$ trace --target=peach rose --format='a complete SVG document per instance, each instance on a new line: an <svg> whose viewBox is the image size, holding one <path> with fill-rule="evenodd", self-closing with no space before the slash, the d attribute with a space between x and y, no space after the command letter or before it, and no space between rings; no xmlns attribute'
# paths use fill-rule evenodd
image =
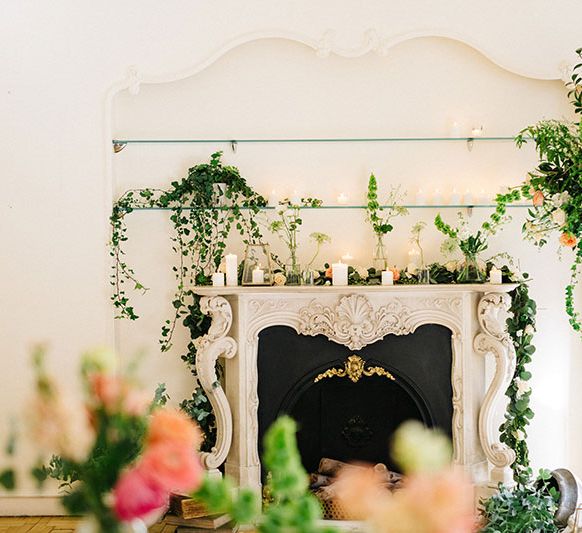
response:
<svg viewBox="0 0 582 533"><path fill-rule="evenodd" d="M137 466L143 475L157 484L167 491L178 491L193 492L200 484L203 477L203 469L194 448L180 443L162 442L147 448Z"/></svg>
<svg viewBox="0 0 582 533"><path fill-rule="evenodd" d="M540 190L536 190L533 195L533 205L537 207L539 207L543 205L545 197L544 196L543 192Z"/></svg>
<svg viewBox="0 0 582 533"><path fill-rule="evenodd" d="M102 404L106 411L110 413L118 411L121 407L121 403L126 393L127 385L122 378L118 376L100 372L89 375L88 380L91 392L100 404Z"/></svg>
<svg viewBox="0 0 582 533"><path fill-rule="evenodd" d="M388 270L392 271L393 275L393 281L398 281L400 278L400 272L396 267L393 267L388 269Z"/></svg>
<svg viewBox="0 0 582 533"><path fill-rule="evenodd" d="M577 240L575 236L568 232L563 232L565 233L562 233L559 239L560 244L566 247L572 248L577 245Z"/></svg>
<svg viewBox="0 0 582 533"><path fill-rule="evenodd" d="M147 441L149 446L165 443L178 443L188 448L193 451L197 449L202 441L202 436L199 428L186 414L180 411L172 409L158 409L152 414L147 437Z"/></svg>
<svg viewBox="0 0 582 533"><path fill-rule="evenodd" d="M331 266L325 270L325 278L332 279L332 275L333 271Z"/></svg>

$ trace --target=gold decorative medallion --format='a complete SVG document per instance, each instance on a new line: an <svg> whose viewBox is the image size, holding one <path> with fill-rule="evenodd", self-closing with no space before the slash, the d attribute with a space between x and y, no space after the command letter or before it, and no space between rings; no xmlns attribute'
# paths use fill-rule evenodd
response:
<svg viewBox="0 0 582 533"><path fill-rule="evenodd" d="M374 375L383 376L395 382L394 376L384 368L376 366L364 368L365 361L360 357L356 355L352 355L347 358L343 369L333 368L329 369L324 372L319 374L314 380L314 384L326 378L339 377L347 377L354 383L358 382L361 378L363 376L369 377Z"/></svg>

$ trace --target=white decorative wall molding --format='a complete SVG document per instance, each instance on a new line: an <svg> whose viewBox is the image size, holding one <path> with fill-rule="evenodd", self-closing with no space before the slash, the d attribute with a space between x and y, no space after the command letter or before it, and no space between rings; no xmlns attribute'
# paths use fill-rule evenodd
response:
<svg viewBox="0 0 582 533"><path fill-rule="evenodd" d="M500 443L495 421L498 407L515 369L515 355L504 328L510 298L506 293L515 286L460 286L401 287L259 288L195 288L204 303L204 313L213 304L212 334L199 343L201 348L214 355L197 359L197 371L202 376L207 376L205 388L212 402L219 403L223 412L232 412L232 426L220 429L233 436L231 450L224 450L226 440L222 440L212 463L216 468L219 458L227 452L226 472L244 486L260 486L260 459L258 453L258 382L257 361L260 331L272 326L287 326L304 335L325 335L329 340L356 350L379 340L388 334L405 335L412 333L423 324L439 324L451 330L452 369L451 378L453 415L452 424L454 462L468 470L477 485L484 488L501 480L510 481L510 466L515 458L513 451ZM222 388L211 385L216 355L226 349L222 342L232 326L231 335L238 341L238 355L229 357L226 364L226 395L230 407L223 405ZM483 354L492 353L496 364L495 375L491 383L487 383Z"/></svg>

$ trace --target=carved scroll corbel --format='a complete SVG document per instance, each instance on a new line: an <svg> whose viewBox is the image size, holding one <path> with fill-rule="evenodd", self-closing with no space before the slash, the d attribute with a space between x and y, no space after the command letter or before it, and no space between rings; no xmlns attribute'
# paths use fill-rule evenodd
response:
<svg viewBox="0 0 582 533"><path fill-rule="evenodd" d="M223 389L216 374L216 362L219 357L228 358L235 357L237 350L237 342L232 338L227 336L232 324L232 308L226 299L220 296L213 297L201 297L200 302L201 312L212 317L212 322L207 334L195 339L194 343L197 351L196 360L196 370L199 382L206 393L211 404L216 418L217 437L216 444L210 452L201 452L202 464L209 470L215 470L225 461L232 442L233 426L231 409Z"/></svg>
<svg viewBox="0 0 582 533"><path fill-rule="evenodd" d="M510 467L516 457L514 450L499 441L499 434L495 418L495 410L502 400L515 372L516 362L515 351L510 338L506 330L506 323L511 302L509 295L502 293L490 293L482 297L478 306L478 320L482 330L474 339L474 348L476 352L485 355L491 352L495 359L495 371L494 376L485 396L479 415L479 432L481 444L488 460L493 466L489 481L511 483L512 475Z"/></svg>

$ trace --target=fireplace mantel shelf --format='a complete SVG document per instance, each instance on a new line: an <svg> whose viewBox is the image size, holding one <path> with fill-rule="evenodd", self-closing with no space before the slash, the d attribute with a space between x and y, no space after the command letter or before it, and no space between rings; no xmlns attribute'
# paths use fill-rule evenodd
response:
<svg viewBox="0 0 582 533"><path fill-rule="evenodd" d="M261 331L276 326L286 326L302 336L324 336L330 341L356 352L391 335L399 336L412 335L423 325L439 325L450 329L452 358L451 379L452 393L452 437L455 463L468 471L479 490L479 496L484 496L501 482L511 484L512 474L510 466L515 459L515 452L500 441L499 428L506 392L515 372L515 350L506 329L511 306L510 292L518 286L513 283L456 284L367 286L189 286L200 298L200 310L212 319L208 333L194 340L197 351L196 366L199 383L205 391L216 415L217 441L212 451L202 454L204 466L215 474L224 462L225 471L242 486L260 487L260 474L258 414L259 403L257 358ZM219 358L225 359L224 387L216 374L216 363ZM489 355L493 368L486 372L485 360Z"/></svg>
<svg viewBox="0 0 582 533"><path fill-rule="evenodd" d="M433 284L429 285L419 284L398 284L390 286L371 285L327 286L224 286L220 287L208 286L195 286L189 287L193 292L202 296L257 295L267 295L271 294L279 296L284 295L313 293L328 294L363 293L369 294L424 293L507 293L515 289L518 285L513 283L495 284L486 283L482 284Z"/></svg>

